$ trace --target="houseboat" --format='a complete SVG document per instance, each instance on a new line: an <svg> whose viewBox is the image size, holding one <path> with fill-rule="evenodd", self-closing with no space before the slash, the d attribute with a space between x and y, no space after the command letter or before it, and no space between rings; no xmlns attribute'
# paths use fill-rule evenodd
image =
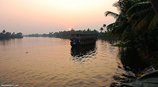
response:
<svg viewBox="0 0 158 87"><path fill-rule="evenodd" d="M95 44L95 43L97 39L97 35L96 34L88 33L74 33L72 34L71 35L71 39L70 37L71 43L70 41L71 46L75 46L86 45Z"/></svg>

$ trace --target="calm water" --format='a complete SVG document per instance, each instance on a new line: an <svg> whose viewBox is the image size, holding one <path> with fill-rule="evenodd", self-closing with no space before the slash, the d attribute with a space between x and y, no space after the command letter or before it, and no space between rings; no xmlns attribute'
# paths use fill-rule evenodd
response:
<svg viewBox="0 0 158 87"><path fill-rule="evenodd" d="M1 86L3 85L10 84L15 86L24 87L109 87L110 84L113 80L112 76L121 71L118 71L118 66L120 63L119 59L117 58L118 50L117 48L112 46L108 43L104 41L100 40L97 41L95 46L90 46L90 47L75 49L77 48L71 48L69 40L58 39L52 38L26 38L22 39L18 39L6 41L0 41L0 82Z"/></svg>

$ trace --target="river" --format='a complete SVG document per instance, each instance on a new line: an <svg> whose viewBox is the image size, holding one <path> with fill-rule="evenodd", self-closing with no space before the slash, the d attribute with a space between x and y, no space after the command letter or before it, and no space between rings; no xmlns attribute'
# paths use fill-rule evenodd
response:
<svg viewBox="0 0 158 87"><path fill-rule="evenodd" d="M98 40L94 46L77 49L75 48L71 48L70 43L70 41L65 39L49 38L45 38L39 37L41 38L30 38L16 39L4 41L0 41L0 85L3 86L12 85L10 86L29 87L109 87L113 80L113 76L117 73L122 71L118 71L118 66L121 66L120 59L119 61L118 54L118 48L112 46L107 42L102 40Z"/></svg>

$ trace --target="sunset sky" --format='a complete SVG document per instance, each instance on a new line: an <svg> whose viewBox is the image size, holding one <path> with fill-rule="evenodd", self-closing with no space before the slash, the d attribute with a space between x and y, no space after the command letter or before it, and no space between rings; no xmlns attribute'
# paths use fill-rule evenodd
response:
<svg viewBox="0 0 158 87"><path fill-rule="evenodd" d="M36 33L44 33L53 32L57 31L68 30L71 28L73 28L77 30L80 29L87 29L87 28L100 30L98 29L104 24L108 24L113 22L115 20L111 17L106 17L104 16L104 12L108 10L112 11L117 12L116 8L112 6L112 4L119 0L0 0L0 30L1 32L4 28L6 31L13 32L21 32L25 34Z"/></svg>

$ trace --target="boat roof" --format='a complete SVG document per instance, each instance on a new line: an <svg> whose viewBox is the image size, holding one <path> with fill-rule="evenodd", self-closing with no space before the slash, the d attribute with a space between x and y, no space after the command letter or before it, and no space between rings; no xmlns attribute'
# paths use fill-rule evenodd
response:
<svg viewBox="0 0 158 87"><path fill-rule="evenodd" d="M71 33L71 35L95 35L95 33Z"/></svg>

